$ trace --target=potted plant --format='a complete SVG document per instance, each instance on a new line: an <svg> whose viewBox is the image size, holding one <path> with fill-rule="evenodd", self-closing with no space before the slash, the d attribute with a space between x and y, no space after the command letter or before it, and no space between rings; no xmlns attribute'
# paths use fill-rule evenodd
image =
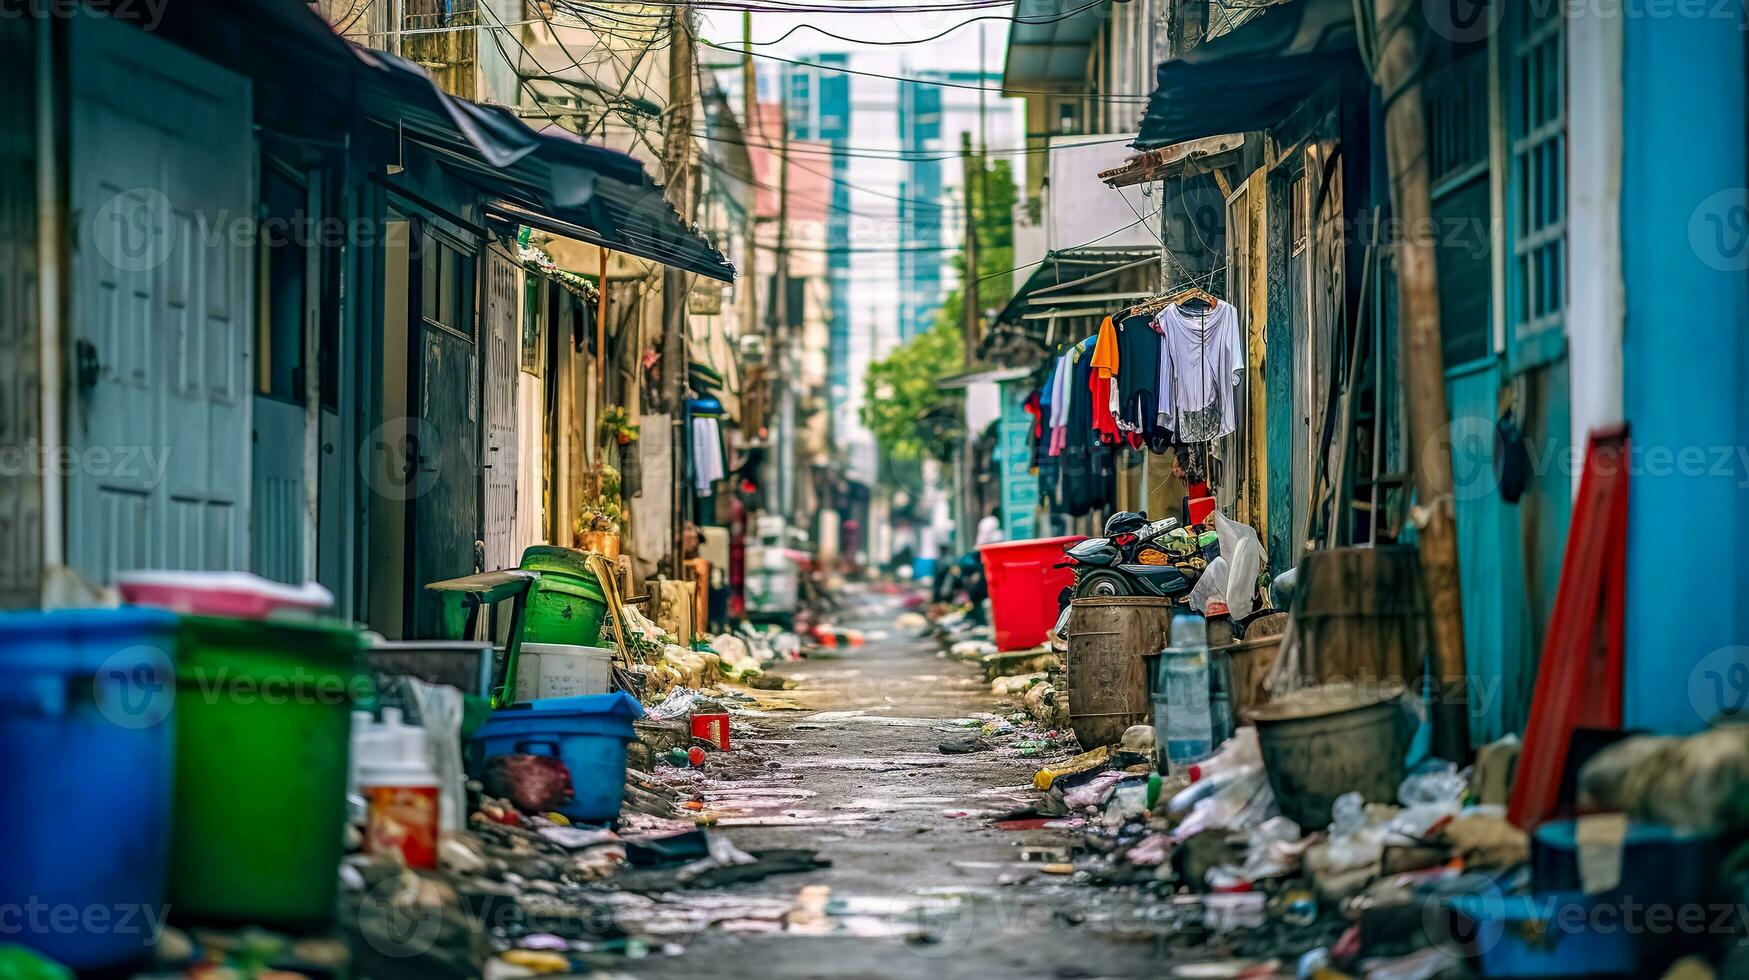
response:
<svg viewBox="0 0 1749 980"><path fill-rule="evenodd" d="M611 559L617 559L620 553L620 536L623 513L621 499L621 477L619 471L611 465L600 463L594 468L586 480L579 513L574 529L580 548L602 554Z"/></svg>
<svg viewBox="0 0 1749 980"><path fill-rule="evenodd" d="M612 438L620 445L628 445L637 440L639 435L639 425L633 421L624 406L610 406L604 412L600 421L600 428L603 439Z"/></svg>

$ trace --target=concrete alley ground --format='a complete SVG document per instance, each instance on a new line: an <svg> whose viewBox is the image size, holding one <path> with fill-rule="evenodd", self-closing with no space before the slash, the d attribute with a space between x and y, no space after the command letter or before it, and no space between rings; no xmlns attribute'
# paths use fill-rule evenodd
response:
<svg viewBox="0 0 1749 980"><path fill-rule="evenodd" d="M832 866L812 873L775 876L753 884L687 896L723 902L791 902L804 909L779 933L712 926L686 939L685 955L626 963L627 974L643 977L1075 977L1159 975L1166 961L1147 938L1124 938L1112 932L1142 907L1119 892L1071 883L1069 878L1041 872L1041 862L1022 862L1023 848L1066 844L1063 831L998 831L993 818L1034 801L1035 760L996 753L942 754L937 744L969 730L953 723L971 713L1013 710L991 695L976 666L946 658L932 641L888 634L896 610L870 599L853 622L877 636L865 646L776 668L798 686L785 694L801 709L758 719L765 731L736 745L776 764L724 792L738 803L770 816L800 815L794 826L738 826L727 816L720 826L741 849L815 848ZM832 910L829 935L807 936L806 907L819 901L822 888Z"/></svg>

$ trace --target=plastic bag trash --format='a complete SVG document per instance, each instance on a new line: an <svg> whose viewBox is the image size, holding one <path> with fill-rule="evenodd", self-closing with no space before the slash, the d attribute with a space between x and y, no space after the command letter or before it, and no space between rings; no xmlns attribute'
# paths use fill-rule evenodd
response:
<svg viewBox="0 0 1749 980"><path fill-rule="evenodd" d="M1129 850L1124 859L1130 864L1143 867L1155 867L1165 863L1170 853L1170 838L1163 834L1151 834Z"/></svg>
<svg viewBox="0 0 1749 980"><path fill-rule="evenodd" d="M1326 841L1307 848L1304 859L1306 871L1325 897L1344 897L1357 891L1376 874L1380 865L1390 820L1398 815L1398 808L1386 806L1367 807L1360 793L1352 792L1338 797L1333 806L1333 817Z"/></svg>
<svg viewBox="0 0 1749 980"><path fill-rule="evenodd" d="M683 687L678 687L671 691L661 703L647 710L647 717L653 720L664 721L684 717L691 714L700 696L699 692Z"/></svg>
<svg viewBox="0 0 1749 980"><path fill-rule="evenodd" d="M1107 802L1105 809L1103 822L1108 827L1119 827L1128 822L1142 818L1147 812L1148 780L1143 780L1126 782L1117 785Z"/></svg>
<svg viewBox="0 0 1749 980"><path fill-rule="evenodd" d="M1275 800L1262 765L1243 769L1211 795L1192 806L1189 814L1174 832L1175 839L1181 841L1206 830L1248 831L1276 814Z"/></svg>
<svg viewBox="0 0 1749 980"><path fill-rule="evenodd" d="M1219 599L1225 592L1229 565L1225 556L1219 556L1210 562L1187 597L1186 601L1190 608L1199 614L1204 613L1208 602L1212 599Z"/></svg>
<svg viewBox="0 0 1749 980"><path fill-rule="evenodd" d="M1365 828L1364 798L1359 792L1349 792L1338 797L1332 808L1332 822L1329 829L1329 835L1332 841L1338 838L1352 836Z"/></svg>
<svg viewBox="0 0 1749 980"><path fill-rule="evenodd" d="M1106 772L1095 776L1087 782L1070 790L1064 794L1064 804L1072 811L1078 811L1090 807L1102 806L1110 796L1115 785L1126 777L1122 772Z"/></svg>
<svg viewBox="0 0 1749 980"><path fill-rule="evenodd" d="M1234 782L1242 779L1259 766L1244 766L1225 769L1210 775L1205 775L1171 797L1167 807L1168 816L1179 818L1188 814L1198 805L1213 797Z"/></svg>
<svg viewBox="0 0 1749 980"><path fill-rule="evenodd" d="M711 642L711 649L725 660L734 661L740 660L751 655L749 644L743 639L727 632L714 637Z"/></svg>
<svg viewBox="0 0 1749 980"><path fill-rule="evenodd" d="M1209 894L1201 897L1204 913L1204 927L1212 932L1220 933L1241 929L1256 929L1265 925L1267 896L1260 892L1229 893Z"/></svg>
<svg viewBox="0 0 1749 980"><path fill-rule="evenodd" d="M1442 760L1434 766L1406 777L1399 786L1398 799L1405 807L1438 806L1447 808L1454 813L1462 808L1469 787L1469 769L1459 771L1454 763Z"/></svg>
<svg viewBox="0 0 1749 980"><path fill-rule="evenodd" d="M1304 834L1298 824L1284 816L1273 816L1247 831L1247 859L1239 872L1246 881L1288 876L1300 868Z"/></svg>
<svg viewBox="0 0 1749 980"><path fill-rule="evenodd" d="M1217 509L1213 515L1222 558L1227 558L1227 571L1221 594L1227 603L1230 616L1236 621L1243 619L1252 612L1255 604L1256 584L1262 565L1262 550L1256 531L1251 527L1229 519Z"/></svg>
<svg viewBox="0 0 1749 980"><path fill-rule="evenodd" d="M1277 610L1291 610L1296 589L1298 585L1299 569L1295 566L1275 576L1270 585L1272 605Z"/></svg>

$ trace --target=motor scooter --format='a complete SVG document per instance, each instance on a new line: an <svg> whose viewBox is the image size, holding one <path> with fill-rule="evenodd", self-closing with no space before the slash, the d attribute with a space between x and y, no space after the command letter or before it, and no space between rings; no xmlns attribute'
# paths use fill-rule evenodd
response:
<svg viewBox="0 0 1749 980"><path fill-rule="evenodd" d="M1072 598L1128 596L1132 595L1176 598L1189 594L1196 578L1166 561L1166 553L1155 544L1178 525L1177 519L1168 518L1148 523L1145 514L1122 512L1107 520L1107 537L1087 539L1065 549L1065 559L1056 567L1070 567L1076 572Z"/></svg>

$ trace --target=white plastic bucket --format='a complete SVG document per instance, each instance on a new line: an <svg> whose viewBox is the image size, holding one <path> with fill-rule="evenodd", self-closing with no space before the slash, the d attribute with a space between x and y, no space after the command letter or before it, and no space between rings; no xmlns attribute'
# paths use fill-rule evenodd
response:
<svg viewBox="0 0 1749 980"><path fill-rule="evenodd" d="M569 644L523 643L520 650L515 697L519 701L537 699L605 694L611 691L614 652L610 649Z"/></svg>

